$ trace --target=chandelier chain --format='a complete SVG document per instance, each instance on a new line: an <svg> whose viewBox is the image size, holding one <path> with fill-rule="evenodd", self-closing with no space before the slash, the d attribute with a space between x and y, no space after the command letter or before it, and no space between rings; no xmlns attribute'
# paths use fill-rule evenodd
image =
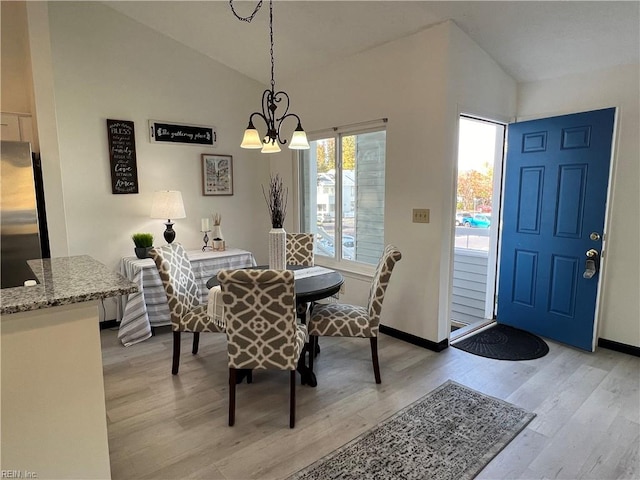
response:
<svg viewBox="0 0 640 480"><path fill-rule="evenodd" d="M275 91L275 69L274 46L273 17L273 0L269 0L269 24L270 46L270 64L271 70L270 89L264 90L262 98L262 111L255 111L249 117L249 122L241 147L246 148L262 148L262 153L273 153L280 152L279 144L283 145L287 144L287 140L281 138L281 129L283 121L290 118L297 120L297 126L294 132L289 149L308 149L309 147L305 132L302 128L299 116L289 112L290 99L285 91ZM233 6L233 0L229 0L229 4L235 17L242 21L251 22L261 7L264 0L259 0L251 15L245 17L238 15ZM265 137L260 137L258 132L253 123L254 118L260 118L266 123L267 131ZM280 111L278 106L283 107Z"/></svg>
<svg viewBox="0 0 640 480"><path fill-rule="evenodd" d="M233 13L236 18L242 21L249 23L251 22L263 4L263 0L259 0L254 10L250 16L244 17L240 16L235 10L234 6L233 5L233 0L229 0L229 4Z"/></svg>
<svg viewBox="0 0 640 480"><path fill-rule="evenodd" d="M274 51L273 28L273 9L272 0L270 0L269 3L270 12L269 10L270 26L270 46L271 68L271 83L272 91L276 90L275 89L274 68Z"/></svg>

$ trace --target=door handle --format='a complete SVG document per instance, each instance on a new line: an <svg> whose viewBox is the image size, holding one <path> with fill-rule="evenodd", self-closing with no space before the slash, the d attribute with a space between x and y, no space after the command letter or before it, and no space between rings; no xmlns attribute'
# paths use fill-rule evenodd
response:
<svg viewBox="0 0 640 480"><path fill-rule="evenodd" d="M583 274L583 278L588 279L592 278L597 272L599 268L599 260L600 256L598 251L594 249L589 249L586 253L587 259L585 263L585 270Z"/></svg>

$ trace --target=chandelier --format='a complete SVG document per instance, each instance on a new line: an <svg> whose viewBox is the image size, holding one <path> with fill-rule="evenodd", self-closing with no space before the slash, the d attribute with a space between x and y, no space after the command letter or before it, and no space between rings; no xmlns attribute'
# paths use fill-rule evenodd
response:
<svg viewBox="0 0 640 480"><path fill-rule="evenodd" d="M241 145L242 148L253 149L261 148L261 153L276 153L281 151L280 144L285 145L288 141L281 138L281 128L284 121L289 118L297 119L297 125L288 146L291 149L310 149L305 132L302 127L299 116L293 113L289 113L289 95L284 91L275 91L274 70L273 12L273 2L269 0L270 57L271 61L271 77L270 88L264 91L262 97L262 112L255 112L250 115L249 123L245 131ZM252 14L247 17L242 17L237 14L233 5L233 0L228 1L232 11L236 18L243 21L250 22L263 4L263 0L259 1ZM253 122L255 118L261 118L265 123L267 130L265 137L261 137ZM282 108L281 112L277 112L280 105Z"/></svg>

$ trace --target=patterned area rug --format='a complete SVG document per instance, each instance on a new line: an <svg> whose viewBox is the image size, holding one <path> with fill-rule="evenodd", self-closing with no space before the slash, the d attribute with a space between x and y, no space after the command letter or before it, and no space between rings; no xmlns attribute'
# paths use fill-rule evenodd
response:
<svg viewBox="0 0 640 480"><path fill-rule="evenodd" d="M360 480L399 479L459 480L472 479L534 418L534 414L501 400L480 393L449 380L436 389L350 442L290 477L289 480L303 480L356 479Z"/></svg>

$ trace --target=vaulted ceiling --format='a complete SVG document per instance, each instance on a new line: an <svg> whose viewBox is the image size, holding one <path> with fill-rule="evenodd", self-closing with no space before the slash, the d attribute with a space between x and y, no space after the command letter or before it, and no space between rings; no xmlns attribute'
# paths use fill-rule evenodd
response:
<svg viewBox="0 0 640 480"><path fill-rule="evenodd" d="M320 67L334 61L414 33L445 20L452 20L489 54L510 75L519 82L533 81L626 64L638 64L640 60L640 1L442 1L278 1L273 4L276 76L279 83L305 70ZM104 4L159 32L262 83L268 83L270 71L269 61L268 0L265 1L251 24L235 19L228 1L108 1ZM236 11L242 15L250 15L258 2L233 1Z"/></svg>

